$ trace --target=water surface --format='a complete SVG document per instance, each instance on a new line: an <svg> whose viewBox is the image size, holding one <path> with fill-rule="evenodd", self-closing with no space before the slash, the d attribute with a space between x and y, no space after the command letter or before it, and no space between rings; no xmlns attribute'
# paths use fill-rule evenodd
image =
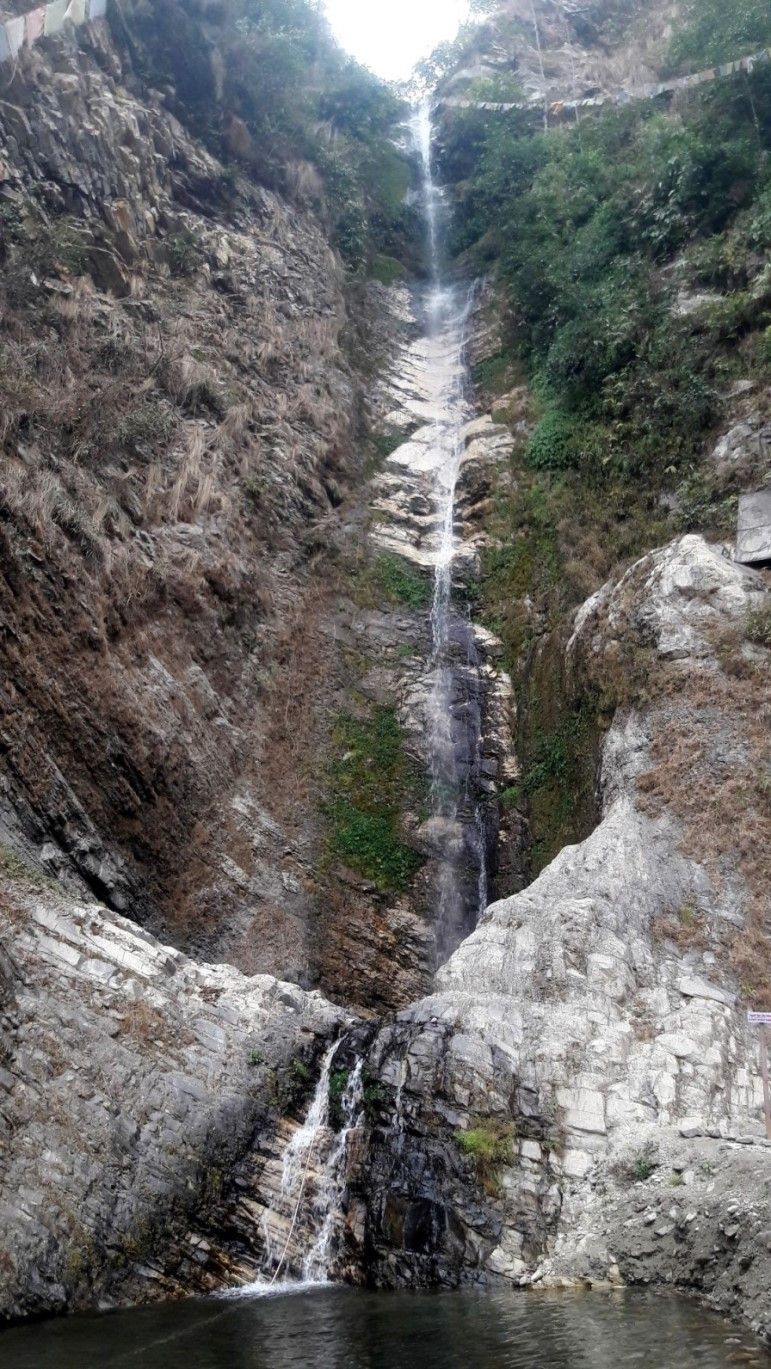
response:
<svg viewBox="0 0 771 1369"><path fill-rule="evenodd" d="M469 1369L625 1369L726 1369L734 1365L771 1367L771 1358L750 1338L693 1303L674 1297L640 1293L526 1294L516 1292L376 1293L329 1287L277 1295L198 1300L129 1312L73 1318L0 1332L1 1369L118 1369L140 1364L144 1369Z"/></svg>

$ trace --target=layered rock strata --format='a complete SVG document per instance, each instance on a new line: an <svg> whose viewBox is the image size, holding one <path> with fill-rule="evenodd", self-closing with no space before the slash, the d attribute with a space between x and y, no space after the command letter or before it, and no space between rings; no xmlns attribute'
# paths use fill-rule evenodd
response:
<svg viewBox="0 0 771 1369"><path fill-rule="evenodd" d="M196 963L99 905L70 902L30 878L25 887L3 887L0 920L4 948L0 968L3 1016L0 1111L0 1317L51 1313L102 1302L139 1301L222 1285L254 1270L254 1240L231 1223L231 1241L212 1234L213 1215L222 1212L240 1166L255 1167L255 1156L281 1144L280 1119L304 1093L319 1057L345 1024L345 1014L319 997L267 976L248 978L227 966Z"/></svg>
<svg viewBox="0 0 771 1369"><path fill-rule="evenodd" d="M745 641L747 617L768 601L763 577L740 568L698 537L687 537L638 563L618 585L605 587L579 614L570 650L576 672L589 662L602 673L639 633L647 645L648 684L658 701L621 711L603 746L601 823L581 846L565 849L527 891L489 907L480 925L438 974L435 992L384 1028L370 1053L370 1066L390 1088L391 1106L373 1140L365 1171L369 1258L377 1279L387 1283L444 1282L502 1276L524 1285L551 1275L585 1277L592 1241L594 1277L605 1277L624 1254L626 1272L647 1268L646 1277L680 1277L726 1301L716 1284L729 1278L719 1260L714 1283L699 1280L677 1235L668 1260L634 1263L629 1183L665 1164L694 1183L707 1210L710 1160L694 1172L679 1132L753 1135L755 1177L748 1190L744 1152L724 1148L720 1156L721 1182L729 1193L720 1220L737 1194L754 1209L752 1233L767 1225L771 1152L761 1144L762 1092L756 1047L736 997L743 936L756 936L757 854L711 830L717 862L690 843L691 812L649 803L670 757L660 755L661 736L675 712L681 740L699 731L705 706L713 712L710 748L702 756L705 810L715 798L715 782L741 758L762 764L762 741L728 689L720 643L733 640L733 671L744 661L760 719L768 718L767 653ZM768 1252L755 1234L748 1237L756 1291L768 1277ZM616 1240L606 1234L616 1204L630 1224ZM701 782L693 749L686 787ZM716 1217L702 1209L701 1236ZM599 1250L608 1254L608 1268L598 1273ZM747 813L736 821L756 821L750 795ZM750 1310L762 1325L757 1299Z"/></svg>

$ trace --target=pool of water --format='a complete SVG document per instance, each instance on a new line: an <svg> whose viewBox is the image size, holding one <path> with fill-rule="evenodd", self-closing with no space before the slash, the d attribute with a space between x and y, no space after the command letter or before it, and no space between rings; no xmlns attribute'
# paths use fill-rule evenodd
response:
<svg viewBox="0 0 771 1369"><path fill-rule="evenodd" d="M477 1365L491 1369L725 1369L729 1366L771 1366L771 1358L753 1340L691 1302L674 1297L636 1293L524 1294L516 1292L382 1293L327 1287L280 1293L192 1301L132 1311L66 1319L9 1329L0 1334L1 1369L117 1369L141 1364L142 1369L459 1369Z"/></svg>

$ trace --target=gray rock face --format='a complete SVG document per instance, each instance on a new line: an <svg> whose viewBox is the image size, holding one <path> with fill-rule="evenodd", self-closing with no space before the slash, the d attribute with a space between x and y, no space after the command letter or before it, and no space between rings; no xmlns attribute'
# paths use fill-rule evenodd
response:
<svg viewBox="0 0 771 1369"><path fill-rule="evenodd" d="M212 1250L201 1234L241 1162L261 1174L260 1148L269 1150L303 1061L312 1066L325 1043L341 1031L345 1015L318 997L266 976L247 978L229 967L197 964L96 904L71 904L50 889L30 887L27 894L5 887L1 907L0 1005L4 1014L0 1076L0 1317L47 1313L106 1300L139 1300L218 1284L255 1250L247 1232L230 1256Z"/></svg>
<svg viewBox="0 0 771 1369"><path fill-rule="evenodd" d="M600 825L582 845L564 850L530 888L489 908L480 925L439 973L435 993L400 1015L375 1043L370 1064L395 1091L390 1125L400 1140L394 1157L389 1133L375 1131L367 1178L369 1239L378 1275L391 1282L445 1281L503 1276L523 1284L547 1278L553 1253L560 1252L560 1277L580 1277L584 1231L604 1232L625 1199L622 1175L664 1139L676 1157L683 1127L762 1137L762 1094L755 1041L749 1034L730 969L710 951L672 943L657 927L691 903L720 912L721 895L704 869L681 848L681 830L673 814L653 816L641 808L637 781L648 767L655 706L619 716L605 742L602 781L604 808ZM717 668L712 627L743 621L750 607L762 601L763 584L696 537L686 537L638 563L618 585L605 587L578 615L571 651L574 660L604 649L633 622L642 628L665 672L702 671L708 678ZM770 1152L758 1147L759 1181L746 1196L767 1221ZM729 1184L733 1151L720 1159ZM662 1259L657 1274L669 1278L672 1268ZM735 1182L747 1184L746 1168Z"/></svg>
<svg viewBox="0 0 771 1369"><path fill-rule="evenodd" d="M605 586L578 611L568 653L573 654L577 648L596 659L613 652L614 642L634 634L653 647L662 662L682 662L700 669L709 669L715 664L715 633L721 626L741 624L749 612L766 602L766 588L761 577L732 563L728 554L695 535L688 535L637 562L617 584Z"/></svg>
<svg viewBox="0 0 771 1369"><path fill-rule="evenodd" d="M736 561L746 565L761 565L771 563L771 485L767 489L742 496L739 501L739 513L736 552Z"/></svg>

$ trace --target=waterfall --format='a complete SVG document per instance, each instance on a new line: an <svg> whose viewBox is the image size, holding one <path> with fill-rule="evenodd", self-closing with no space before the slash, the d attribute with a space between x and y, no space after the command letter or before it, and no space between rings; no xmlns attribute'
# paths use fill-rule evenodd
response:
<svg viewBox="0 0 771 1369"><path fill-rule="evenodd" d="M431 817L437 873L436 945L438 963L443 963L474 926L487 901L487 853L482 802L482 670L468 611L453 595L461 550L456 533L456 494L465 451L465 427L473 417L465 356L475 291L448 285L442 278L441 251L442 198L432 174L430 112L425 105L416 114L411 128L423 171L423 193L430 280L425 299L426 328L421 344L430 383L430 458L427 464L434 517L432 555L434 585L430 616L431 648L426 706L426 731L430 772ZM360 1058L348 1076L339 1103L339 1127L331 1126L330 1086L341 1037L327 1052L305 1117L283 1150L273 1206L263 1217L266 1277L272 1286L287 1266L306 1283L323 1284L329 1282L339 1254L351 1135L364 1121L363 1063ZM393 1139L395 1157L402 1152L405 1130L403 1092L406 1076L406 1061L398 1082Z"/></svg>
<svg viewBox="0 0 771 1369"><path fill-rule="evenodd" d="M455 525L456 491L464 454L464 428L473 415L468 393L469 379L465 356L474 290L461 291L443 282L440 246L441 195L433 179L430 106L424 101L412 121L412 137L420 159L430 279L426 303L427 331L426 346L436 388L432 436L434 480L433 499L438 530L434 557L435 577L431 617L432 642L430 699L428 704L427 731L430 761L432 818L438 841L437 960L441 965L474 927L487 901L487 864L484 825L478 797L481 771L482 685L479 657L468 617L453 605L453 578L458 552Z"/></svg>
<svg viewBox="0 0 771 1369"><path fill-rule="evenodd" d="M337 1135L326 1165L316 1196L314 1207L320 1223L317 1235L303 1263L303 1278L309 1281L328 1281L335 1252L337 1228L345 1189L349 1138L351 1132L363 1122L363 1086L362 1077L363 1061L359 1059L350 1075L341 1100L342 1126Z"/></svg>
<svg viewBox="0 0 771 1369"><path fill-rule="evenodd" d="M266 1211L263 1222L266 1273L275 1281L288 1264L299 1271L304 1284L323 1284L329 1282L337 1251L342 1204L345 1192L350 1133L363 1122L363 1061L359 1059L350 1074L339 1102L341 1125L338 1131L332 1128L330 1114L330 1091L333 1063L341 1043L339 1038L325 1054L317 1084L303 1121L296 1129L284 1150L281 1160L281 1178L276 1210ZM263 1280L255 1289L266 1286Z"/></svg>

